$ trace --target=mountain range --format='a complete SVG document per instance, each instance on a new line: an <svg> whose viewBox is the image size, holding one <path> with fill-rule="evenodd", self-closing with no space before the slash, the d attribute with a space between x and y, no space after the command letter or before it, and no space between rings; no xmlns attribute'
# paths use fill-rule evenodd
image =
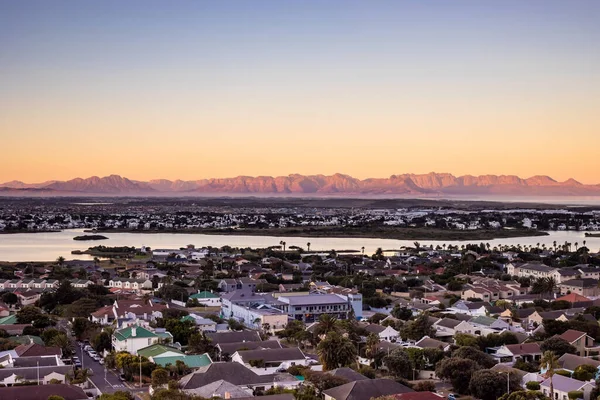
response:
<svg viewBox="0 0 600 400"><path fill-rule="evenodd" d="M242 176L231 178L194 180L190 181L161 179L146 181L138 181L115 175L103 177L77 178L66 181L49 181L35 184L13 181L0 184L0 194L9 195L151 195L157 196L168 195L177 195L200 196L204 194L219 195L271 195L275 194L298 195L383 195L404 196L475 195L546 196L600 196L600 185L585 185L572 179L563 182L559 182L547 176L535 176L525 179L512 175L455 176L447 173L393 175L388 178L370 178L361 180L344 174L324 175L305 175L295 174L275 177L267 176L250 177Z"/></svg>

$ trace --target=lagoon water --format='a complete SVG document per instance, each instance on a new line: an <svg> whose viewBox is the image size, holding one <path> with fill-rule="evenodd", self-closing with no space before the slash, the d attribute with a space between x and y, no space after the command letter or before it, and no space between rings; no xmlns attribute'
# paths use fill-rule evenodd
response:
<svg viewBox="0 0 600 400"><path fill-rule="evenodd" d="M61 256L67 259L93 259L87 255L71 255L71 250L83 250L95 245L116 246L148 246L154 249L167 248L175 249L191 244L197 247L209 246L218 247L226 245L234 247L265 247L279 245L280 241L285 241L288 248L295 245L306 249L306 242L311 242L311 251L348 250L360 250L364 245L366 254L373 254L378 247L388 250L413 245L414 240L404 240L361 238L338 238L254 236L236 235L213 235L178 233L101 233L110 239L98 241L74 241L73 237L83 234L82 229L48 233L24 233L0 235L0 261L51 261ZM538 243L551 247L554 241L561 245L566 241L571 243L587 241L587 247L596 252L600 247L600 238L585 237L584 232L572 231L550 232L550 236L545 236L499 239L484 241L492 246L509 244L534 245ZM442 241L420 240L421 245L480 243L482 241Z"/></svg>

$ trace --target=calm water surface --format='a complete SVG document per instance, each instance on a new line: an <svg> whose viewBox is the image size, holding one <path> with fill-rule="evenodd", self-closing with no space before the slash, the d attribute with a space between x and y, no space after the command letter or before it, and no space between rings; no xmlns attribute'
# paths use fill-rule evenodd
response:
<svg viewBox="0 0 600 400"><path fill-rule="evenodd" d="M101 244L107 246L149 246L154 249L165 248L180 248L192 243L197 247L209 246L218 247L226 245L234 247L266 247L276 245L282 240L286 242L288 248L293 245L306 248L306 243L310 242L312 251L347 250L359 250L364 245L366 254L373 254L378 247L385 249L397 249L402 246L412 246L413 240L374 239L368 238L319 238L230 235L214 235L175 233L154 234L148 233L102 233L109 240L93 241L74 241L73 237L83 234L83 229L49 233L25 233L0 235L0 261L50 261L62 256L68 259L92 259L86 255L71 255L72 250L84 250L89 247ZM561 244L567 241L571 243L586 241L591 251L598 251L600 244L600 238L584 238L584 232L565 231L563 232L550 232L549 236L500 239L484 241L492 246L511 244L534 245L540 243L550 247L554 241ZM482 241L434 241L420 240L420 244L456 244L479 243Z"/></svg>

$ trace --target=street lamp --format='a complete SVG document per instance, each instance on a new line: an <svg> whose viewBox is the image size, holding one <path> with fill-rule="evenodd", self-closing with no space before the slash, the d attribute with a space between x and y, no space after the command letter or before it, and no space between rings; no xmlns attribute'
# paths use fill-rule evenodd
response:
<svg viewBox="0 0 600 400"><path fill-rule="evenodd" d="M511 393L510 392L510 371L505 371L507 375L507 394ZM501 372L499 373L503 373L505 372Z"/></svg>

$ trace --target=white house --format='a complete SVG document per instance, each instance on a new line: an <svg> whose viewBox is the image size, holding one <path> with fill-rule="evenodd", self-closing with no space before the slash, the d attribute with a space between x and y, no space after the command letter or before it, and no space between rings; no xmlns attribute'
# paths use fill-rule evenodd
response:
<svg viewBox="0 0 600 400"><path fill-rule="evenodd" d="M237 362L244 365L259 375L268 375L273 374L279 369L286 369L295 365L309 366L309 361L302 351L298 348L276 348L274 349L265 349L238 351L233 354L231 358L231 362Z"/></svg>
<svg viewBox="0 0 600 400"><path fill-rule="evenodd" d="M555 400L569 400L568 393L572 391L582 391L584 400L590 400L590 393L594 387L594 383L580 381L572 378L566 377L556 374L555 373L552 377L545 380L540 384L540 388L545 396L550 397L551 389L550 391L551 380L553 385Z"/></svg>
<svg viewBox="0 0 600 400"><path fill-rule="evenodd" d="M135 325L114 332L113 335L112 340L115 351L125 351L130 353L136 355L138 350L145 348L158 342L159 336L155 333L145 328Z"/></svg>
<svg viewBox="0 0 600 400"><path fill-rule="evenodd" d="M389 342L396 342L400 337L399 332L390 326L385 327L381 325L375 324L371 324L367 326L366 325L365 330L372 334L376 334L380 339Z"/></svg>

